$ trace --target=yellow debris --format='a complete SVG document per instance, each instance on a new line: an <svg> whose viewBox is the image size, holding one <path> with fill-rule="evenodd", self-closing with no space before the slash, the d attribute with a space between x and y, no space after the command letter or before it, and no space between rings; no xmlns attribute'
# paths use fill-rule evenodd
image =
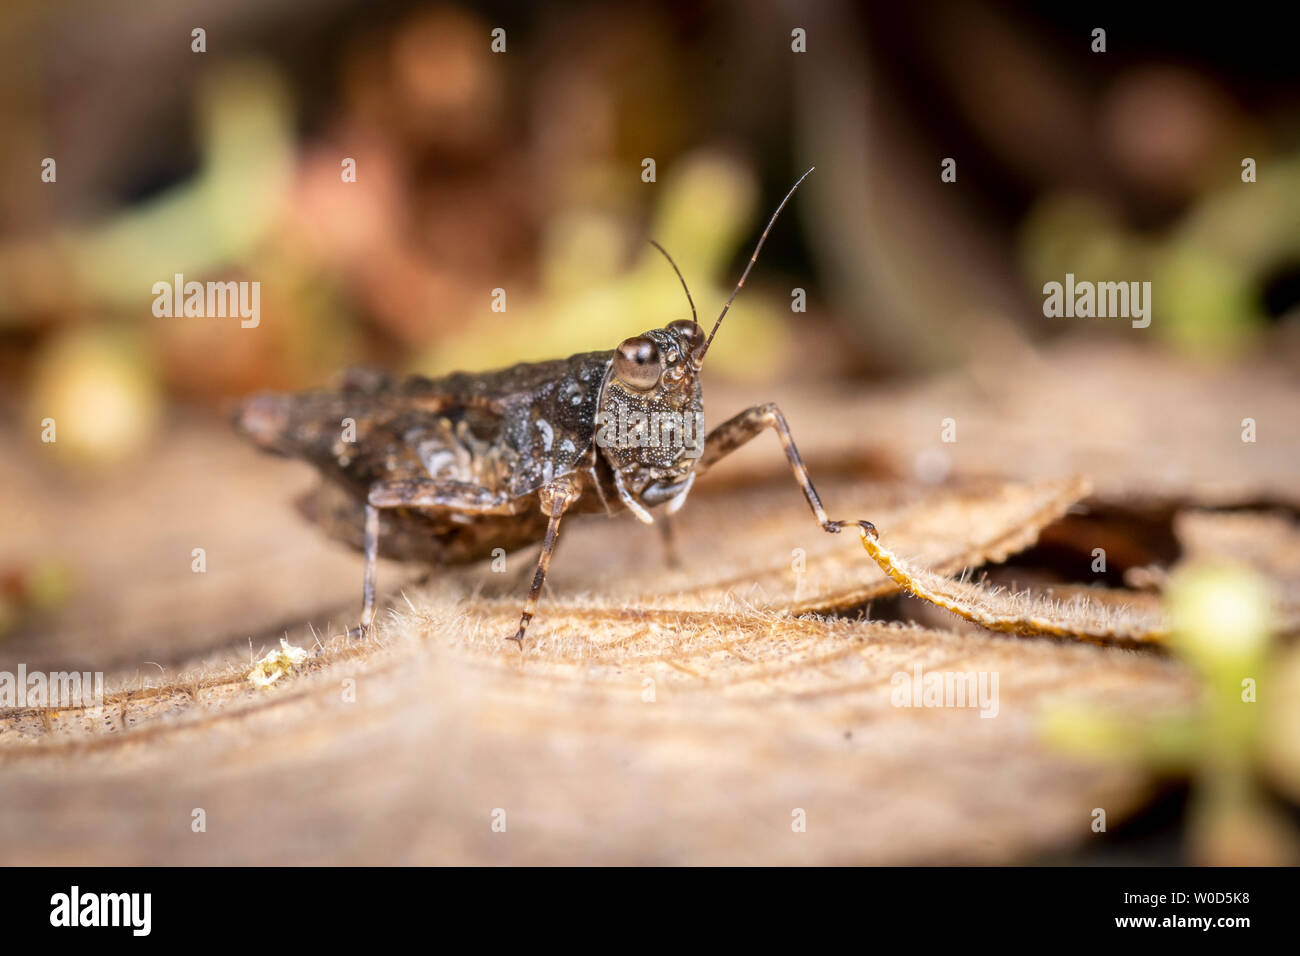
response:
<svg viewBox="0 0 1300 956"><path fill-rule="evenodd" d="M293 667L303 662L308 656L308 650L289 644L286 638L280 638L280 650L272 651L256 663L247 676L248 680L255 686L263 688L268 687L282 676L291 671Z"/></svg>

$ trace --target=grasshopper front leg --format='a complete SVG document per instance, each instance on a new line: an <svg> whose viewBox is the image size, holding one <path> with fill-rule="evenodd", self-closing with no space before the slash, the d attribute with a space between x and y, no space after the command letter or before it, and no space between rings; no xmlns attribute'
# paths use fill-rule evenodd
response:
<svg viewBox="0 0 1300 956"><path fill-rule="evenodd" d="M771 428L776 431L794 475L817 521L825 532L837 533L846 525L855 523L866 533L876 538L876 529L870 521L833 521L828 518L793 439L786 421L776 404L768 402L745 410L710 431L705 442L705 447L695 467L695 474L701 474L718 461L745 444L765 429Z"/></svg>

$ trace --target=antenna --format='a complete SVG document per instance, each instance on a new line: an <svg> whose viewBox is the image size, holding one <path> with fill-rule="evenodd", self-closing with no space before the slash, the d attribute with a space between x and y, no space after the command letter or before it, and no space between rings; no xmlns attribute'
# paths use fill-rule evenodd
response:
<svg viewBox="0 0 1300 956"><path fill-rule="evenodd" d="M674 261L667 251L657 242L653 239L648 241L665 257L676 273L682 285L692 312L692 319L698 323L695 307L685 279Z"/></svg>
<svg viewBox="0 0 1300 956"><path fill-rule="evenodd" d="M776 219L800 185L814 170L815 166L809 168L796 182L778 206L763 232L738 283L723 308L703 347L692 358L692 363L697 369L702 366L703 359L732 303L743 286Z"/></svg>

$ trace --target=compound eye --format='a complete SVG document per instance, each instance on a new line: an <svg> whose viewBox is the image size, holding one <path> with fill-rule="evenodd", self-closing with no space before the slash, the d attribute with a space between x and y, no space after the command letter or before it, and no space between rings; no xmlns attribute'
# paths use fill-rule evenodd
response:
<svg viewBox="0 0 1300 956"><path fill-rule="evenodd" d="M695 351L699 346L703 345L705 339L702 327L695 320L682 319L671 322L667 327L669 331L678 335L686 345L685 351L688 355Z"/></svg>
<svg viewBox="0 0 1300 956"><path fill-rule="evenodd" d="M619 346L614 355L614 371L619 380L624 384L634 389L643 391L653 388L659 380L661 369L661 362L658 349L652 340L643 336L626 339Z"/></svg>

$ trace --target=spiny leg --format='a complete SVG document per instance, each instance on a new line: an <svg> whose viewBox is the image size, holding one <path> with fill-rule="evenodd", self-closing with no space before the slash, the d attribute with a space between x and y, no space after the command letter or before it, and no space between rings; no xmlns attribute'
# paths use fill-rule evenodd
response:
<svg viewBox="0 0 1300 956"><path fill-rule="evenodd" d="M770 402L747 409L713 429L707 436L705 447L693 471L698 475L769 427L776 432L795 477L818 523L829 533L837 533L846 525L855 523L866 533L876 537L876 529L870 521L833 521L828 518L791 435L787 422L777 406Z"/></svg>
<svg viewBox="0 0 1300 956"><path fill-rule="evenodd" d="M521 615L520 625L516 634L509 639L514 641L522 648L522 642L529 625L534 616L556 544L561 517L580 495L576 486L565 480L559 480L543 488L539 495L543 512L549 515L549 519L532 584Z"/></svg>
<svg viewBox="0 0 1300 956"><path fill-rule="evenodd" d="M406 507L441 508L447 510L481 514L508 513L510 500L504 495L469 483L423 479L400 479L371 485L365 508L364 539L365 568L363 579L363 604L359 629L349 629L348 636L364 636L373 624L375 612L376 573L380 525L379 509Z"/></svg>

